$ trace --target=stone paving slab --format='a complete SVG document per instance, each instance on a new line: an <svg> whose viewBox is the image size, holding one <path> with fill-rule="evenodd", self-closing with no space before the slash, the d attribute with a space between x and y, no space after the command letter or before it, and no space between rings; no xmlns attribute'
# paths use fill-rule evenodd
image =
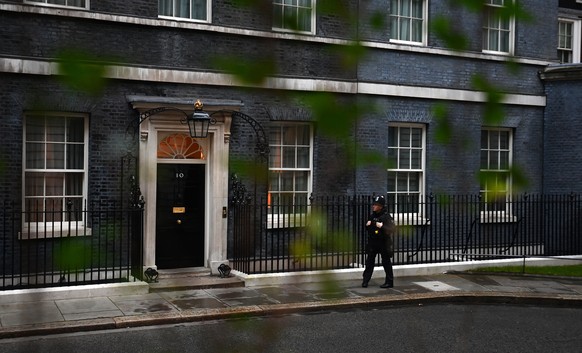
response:
<svg viewBox="0 0 582 353"><path fill-rule="evenodd" d="M138 296L118 297L110 298L114 303L123 313L123 315L136 315L163 312L170 312L177 313L179 310L166 300L156 294L152 295Z"/></svg>
<svg viewBox="0 0 582 353"><path fill-rule="evenodd" d="M47 302L29 303L18 303L11 305L3 305L0 314L0 322L3 327L17 326L38 323L59 322L66 321L56 304L53 302L45 301Z"/></svg>
<svg viewBox="0 0 582 353"><path fill-rule="evenodd" d="M272 315L353 308L393 305L418 305L443 302L454 303L469 303L549 305L582 307L582 279L521 276L454 274L442 274L396 278L394 288L388 289L379 288L383 278L373 278L368 288L361 288L361 281L347 281L316 283L300 283L254 287L184 289L143 294L108 296L97 296L90 298L62 299L0 305L0 338L111 328L131 327L241 317Z"/></svg>

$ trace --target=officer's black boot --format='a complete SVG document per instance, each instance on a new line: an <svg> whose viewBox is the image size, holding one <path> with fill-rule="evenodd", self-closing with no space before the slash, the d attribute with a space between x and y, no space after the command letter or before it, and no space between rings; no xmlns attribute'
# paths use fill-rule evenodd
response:
<svg viewBox="0 0 582 353"><path fill-rule="evenodd" d="M393 282L389 281L386 282L379 287L381 288L392 288L393 286Z"/></svg>

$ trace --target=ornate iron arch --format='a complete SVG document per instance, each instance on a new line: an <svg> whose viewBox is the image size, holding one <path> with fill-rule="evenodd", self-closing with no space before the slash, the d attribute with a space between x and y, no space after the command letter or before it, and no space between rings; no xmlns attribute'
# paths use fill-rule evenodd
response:
<svg viewBox="0 0 582 353"><path fill-rule="evenodd" d="M249 115L242 113L238 111L228 110L220 110L211 113L210 116L211 117L217 114L223 114L228 113L234 118L239 118L243 120L249 124L253 129L257 138L255 147L255 151L258 155L261 161L265 162L268 160L269 152L269 147L268 140L266 134L262 125Z"/></svg>

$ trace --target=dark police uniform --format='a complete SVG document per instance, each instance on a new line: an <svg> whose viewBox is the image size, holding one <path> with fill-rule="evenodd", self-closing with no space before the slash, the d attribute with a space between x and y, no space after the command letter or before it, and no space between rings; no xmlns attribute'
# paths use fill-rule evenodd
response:
<svg viewBox="0 0 582 353"><path fill-rule="evenodd" d="M393 242L392 235L395 229L395 226L392 217L385 211L385 201L383 196L374 197L373 204L383 206L380 210L371 213L368 217L366 224L366 229L368 236L366 250L367 255L363 275L362 287L367 287L374 271L376 255L381 254L382 265L386 274L385 283L380 287L385 288L389 288L393 287L393 273L392 264L390 259L393 255ZM382 223L382 227L378 228L376 223Z"/></svg>

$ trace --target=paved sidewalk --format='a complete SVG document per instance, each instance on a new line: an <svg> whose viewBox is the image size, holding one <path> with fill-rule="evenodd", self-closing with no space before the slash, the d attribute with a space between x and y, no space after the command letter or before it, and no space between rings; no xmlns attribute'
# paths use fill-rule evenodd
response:
<svg viewBox="0 0 582 353"><path fill-rule="evenodd" d="M530 304L539 305L574 306L582 307L582 279L558 277L454 273L396 278L394 289L380 289L381 279L372 279L368 288L362 288L360 281L333 281L321 283L306 283L270 286L171 290L135 295L98 296L87 298L52 300L4 304L0 305L0 338L17 337L92 330L122 328L217 319L328 310L339 310L354 307L397 305L415 305L439 302Z"/></svg>

